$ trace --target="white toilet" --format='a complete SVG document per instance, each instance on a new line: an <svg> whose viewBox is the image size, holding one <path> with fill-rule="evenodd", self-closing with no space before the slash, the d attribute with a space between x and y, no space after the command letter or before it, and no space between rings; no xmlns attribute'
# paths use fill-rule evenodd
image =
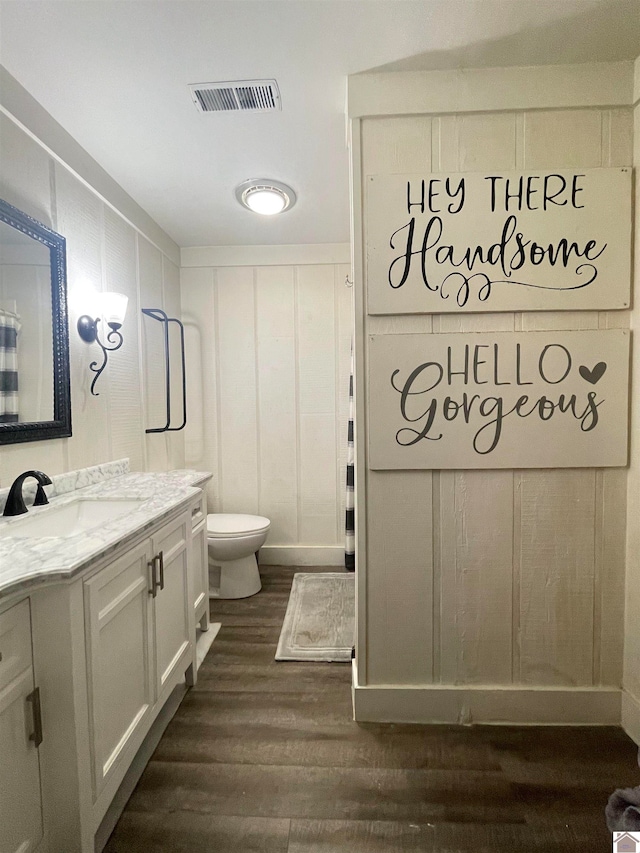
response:
<svg viewBox="0 0 640 853"><path fill-rule="evenodd" d="M210 598L232 599L248 597L260 591L261 583L256 554L266 540L270 525L270 520L261 516L238 514L218 514L214 513L207 516L207 534L210 563L220 568L220 578L219 587L210 589Z"/></svg>

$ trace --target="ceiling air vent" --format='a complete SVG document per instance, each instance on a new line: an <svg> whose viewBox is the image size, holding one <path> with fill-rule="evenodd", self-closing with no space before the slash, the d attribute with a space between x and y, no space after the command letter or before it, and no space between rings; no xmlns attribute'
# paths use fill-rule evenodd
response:
<svg viewBox="0 0 640 853"><path fill-rule="evenodd" d="M261 112L277 110L281 110L281 100L278 85L275 80L247 80L194 84L189 85L193 102L199 111L204 112L237 111L257 111Z"/></svg>

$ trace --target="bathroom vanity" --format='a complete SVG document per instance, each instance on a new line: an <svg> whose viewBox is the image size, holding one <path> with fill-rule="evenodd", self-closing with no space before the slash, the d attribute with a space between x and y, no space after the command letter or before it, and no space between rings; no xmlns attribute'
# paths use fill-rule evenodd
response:
<svg viewBox="0 0 640 853"><path fill-rule="evenodd" d="M161 474L123 474L53 498L49 506L33 508L28 514L0 522L0 822L0 852L9 853L93 853L96 834L147 733L180 682L196 683L196 628L208 629L208 587L205 486L210 474L184 471Z"/></svg>

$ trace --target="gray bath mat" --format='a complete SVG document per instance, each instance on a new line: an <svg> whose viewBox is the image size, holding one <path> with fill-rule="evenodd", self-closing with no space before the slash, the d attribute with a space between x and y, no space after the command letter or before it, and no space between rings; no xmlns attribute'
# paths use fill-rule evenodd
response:
<svg viewBox="0 0 640 853"><path fill-rule="evenodd" d="M355 632L355 591L354 574L342 573L298 573L294 575L291 592L275 657L277 660L350 661Z"/></svg>

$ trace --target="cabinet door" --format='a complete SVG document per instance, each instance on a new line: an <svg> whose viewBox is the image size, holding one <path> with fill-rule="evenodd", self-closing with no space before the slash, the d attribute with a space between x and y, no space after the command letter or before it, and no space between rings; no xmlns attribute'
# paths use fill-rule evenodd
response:
<svg viewBox="0 0 640 853"><path fill-rule="evenodd" d="M30 617L28 601L23 601L0 616L0 850L4 853L29 853L36 848L43 835L39 756L34 739L34 707L29 698L34 688L30 632Z"/></svg>
<svg viewBox="0 0 640 853"><path fill-rule="evenodd" d="M196 622L200 621L209 605L208 596L207 536L206 521L202 523L192 531L192 539L190 559L192 586L193 608Z"/></svg>
<svg viewBox="0 0 640 853"><path fill-rule="evenodd" d="M162 701L178 681L184 669L185 658L190 648L190 622L192 605L188 593L187 537L191 522L189 514L184 514L160 530L153 538L153 553L156 557L159 586L154 602L154 628L156 659L156 687L158 698Z"/></svg>
<svg viewBox="0 0 640 853"><path fill-rule="evenodd" d="M150 590L150 548L147 540L84 583L91 744L95 800L117 767L137 750L146 731L148 717L154 703L154 690L152 644L152 610Z"/></svg>

